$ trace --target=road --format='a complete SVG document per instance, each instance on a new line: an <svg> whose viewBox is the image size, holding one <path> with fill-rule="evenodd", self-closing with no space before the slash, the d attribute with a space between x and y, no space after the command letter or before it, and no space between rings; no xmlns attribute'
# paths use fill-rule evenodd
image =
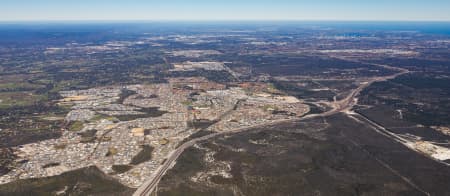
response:
<svg viewBox="0 0 450 196"><path fill-rule="evenodd" d="M410 72L405 69L375 64L378 66L389 69L400 71L393 75L381 77L377 77L373 78L366 82L362 84L351 93L344 99L334 102L330 104L333 108L332 110L319 114L313 114L298 118L278 120L267 123L252 126L233 130L231 131L215 133L191 140L183 144L176 149L166 160L150 178L150 179L143 183L136 191L132 196L147 196L151 194L158 184L161 179L165 174L175 163L175 162L179 157L187 148L191 147L198 142L204 141L222 135L237 133L255 129L274 125L284 123L294 122L299 120L303 120L318 117L324 117L351 110L357 103L356 97L358 96L360 92L375 82L379 82L388 80L393 79L399 76Z"/></svg>

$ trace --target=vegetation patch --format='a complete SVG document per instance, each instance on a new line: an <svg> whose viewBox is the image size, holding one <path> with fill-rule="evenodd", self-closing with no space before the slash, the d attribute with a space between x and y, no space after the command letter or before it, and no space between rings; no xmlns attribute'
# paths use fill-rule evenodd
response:
<svg viewBox="0 0 450 196"><path fill-rule="evenodd" d="M9 172L14 161L17 157L16 156L11 148L0 148L0 175L3 175Z"/></svg>
<svg viewBox="0 0 450 196"><path fill-rule="evenodd" d="M159 117L167 113L166 111L162 111L157 107L151 107L149 108L143 108L139 110L139 112L143 112L144 114L130 115L126 115L114 116L121 121L129 121L138 119L143 118Z"/></svg>
<svg viewBox="0 0 450 196"><path fill-rule="evenodd" d="M92 143L96 141L96 137L82 137L80 140L81 143Z"/></svg>
<svg viewBox="0 0 450 196"><path fill-rule="evenodd" d="M114 122L116 122L120 120L116 118L117 117L102 114L98 114L98 112L93 118L88 121L93 122L94 122L102 120L108 120Z"/></svg>
<svg viewBox="0 0 450 196"><path fill-rule="evenodd" d="M73 132L77 132L82 130L84 127L84 123L80 121L73 121L75 122L71 122L68 126L68 130Z"/></svg>
<svg viewBox="0 0 450 196"><path fill-rule="evenodd" d="M60 163L51 163L47 164L41 167L44 169L53 167L60 166Z"/></svg>
<svg viewBox="0 0 450 196"><path fill-rule="evenodd" d="M111 148L108 148L108 151L105 156L108 157L116 155L118 153L118 149L113 147L109 147Z"/></svg>
<svg viewBox="0 0 450 196"><path fill-rule="evenodd" d="M67 146L67 144L65 143L62 143L54 145L54 148L57 150L62 150L66 148Z"/></svg>
<svg viewBox="0 0 450 196"><path fill-rule="evenodd" d="M193 120L194 121L188 123L188 126L195 129L206 129L211 126L218 122L218 120L199 119L197 119Z"/></svg>
<svg viewBox="0 0 450 196"><path fill-rule="evenodd" d="M106 175L97 168L95 166L72 171L56 176L51 177L20 180L9 183L8 184L0 185L0 195L16 196L25 195L42 196L62 194L67 195L131 195L134 190L123 185L112 178Z"/></svg>
<svg viewBox="0 0 450 196"><path fill-rule="evenodd" d="M43 101L44 101L48 98L46 96L33 94L32 92L8 92L4 93L0 93L0 109L3 108L8 108L16 106L30 106L36 103Z"/></svg>
<svg viewBox="0 0 450 196"><path fill-rule="evenodd" d="M126 172L132 169L133 167L134 166L126 165L113 165L112 168L116 175L117 174L121 174Z"/></svg>
<svg viewBox="0 0 450 196"><path fill-rule="evenodd" d="M120 95L119 94L119 99L117 101L118 104L124 104L122 103L126 100L125 99L133 95L138 94L136 92L128 89L122 89Z"/></svg>
<svg viewBox="0 0 450 196"><path fill-rule="evenodd" d="M85 137L95 137L97 132L99 132L95 129L90 129L83 132L77 134L84 138Z"/></svg>
<svg viewBox="0 0 450 196"><path fill-rule="evenodd" d="M13 92L24 91L28 91L37 90L35 89L43 88L44 86L36 84L32 84L27 82L19 82L17 83L0 83L0 92Z"/></svg>
<svg viewBox="0 0 450 196"><path fill-rule="evenodd" d="M142 149L138 154L133 157L130 164L133 165L137 165L148 161L151 160L152 156L152 153L154 149L155 148L149 145L144 145L143 144Z"/></svg>

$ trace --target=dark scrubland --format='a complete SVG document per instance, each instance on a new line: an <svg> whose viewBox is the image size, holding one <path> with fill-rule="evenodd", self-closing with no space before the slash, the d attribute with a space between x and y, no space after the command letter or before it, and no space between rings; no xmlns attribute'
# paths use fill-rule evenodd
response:
<svg viewBox="0 0 450 196"><path fill-rule="evenodd" d="M0 175L3 175L9 172L11 168L10 167L11 164L13 163L16 156L11 148L1 148L0 151Z"/></svg>
<svg viewBox="0 0 450 196"><path fill-rule="evenodd" d="M432 195L445 195L450 193L450 188L445 184L449 183L450 169L445 166L412 151L402 145L343 115L338 115L323 119L317 119L265 128L225 137L220 137L212 141L201 143L201 149L191 148L186 151L163 179L158 187L158 195L406 195L423 195L422 191L428 192ZM200 172L204 173L218 169L216 165L204 161L205 154L211 151L216 152L213 156L216 162L222 162L230 163L232 178L227 178L211 174L206 181L192 181L191 179ZM413 185L405 181L402 177L410 179ZM265 141L257 145L254 141L261 141Z"/></svg>
<svg viewBox="0 0 450 196"><path fill-rule="evenodd" d="M124 173L132 169L134 167L130 165L113 165L112 168L113 169L115 174L119 174Z"/></svg>
<svg viewBox="0 0 450 196"><path fill-rule="evenodd" d="M34 179L20 180L0 186L0 195L9 196L34 195L38 196L51 195L58 195L58 193L64 195L96 195L101 196L112 195L123 196L132 194L134 190L127 187L115 181L115 180L101 172L97 167L89 167L64 173L58 176L44 178Z"/></svg>
<svg viewBox="0 0 450 196"><path fill-rule="evenodd" d="M445 58L437 59L431 59L426 57L418 58L388 58L376 59L370 60L370 62L383 64L387 64L393 66L399 67L406 68L412 71L429 72L437 71L441 71L450 72L450 56L448 56L448 50ZM429 56L434 56L432 55L436 52L434 50Z"/></svg>
<svg viewBox="0 0 450 196"><path fill-rule="evenodd" d="M137 165L141 163L143 163L147 161L151 160L153 149L154 151L154 147L153 147L149 145L145 145L141 146L142 150L136 155L132 158L131 163L131 165Z"/></svg>
<svg viewBox="0 0 450 196"><path fill-rule="evenodd" d="M0 147L11 147L34 142L42 140L56 138L60 136L62 127L64 123L63 120L49 120L44 118L49 117L63 117L68 109L53 105L52 103L36 103L26 106L16 106L0 109L0 129L3 129L0 133Z"/></svg>
<svg viewBox="0 0 450 196"><path fill-rule="evenodd" d="M450 136L446 135L426 126L421 126L413 122L403 119L399 119L399 113L390 107L384 106L377 106L367 109L362 109L358 110L358 113L385 127L390 131L397 134L409 134L420 137L428 141L445 142L449 140Z"/></svg>
<svg viewBox="0 0 450 196"><path fill-rule="evenodd" d="M159 107L152 107L148 108L142 108L137 111L144 113L143 114L129 115L122 115L114 116L121 121L129 121L141 118L143 118L158 117L163 115L168 112L159 110Z"/></svg>
<svg viewBox="0 0 450 196"><path fill-rule="evenodd" d="M361 105L368 105L368 107L359 109L358 112L396 133L406 134L407 133L422 137L427 140L444 142L449 140L450 136L446 135L430 128L432 126L450 126L450 78L444 73L427 73L421 72L405 75L389 81L376 83L369 87L361 93L360 102Z"/></svg>
<svg viewBox="0 0 450 196"><path fill-rule="evenodd" d="M169 77L204 77L213 82L222 83L231 82L235 82L236 80L229 72L225 71L217 71L201 70L197 70L195 71L185 71L181 72L173 71L167 73L166 76Z"/></svg>
<svg viewBox="0 0 450 196"><path fill-rule="evenodd" d="M337 95L337 94L332 91L328 90L313 91L311 88L300 86L294 82L290 81L273 81L274 86L278 89L290 95L292 95L298 98L304 99L321 100L326 100L330 101L334 99L332 98Z"/></svg>
<svg viewBox="0 0 450 196"><path fill-rule="evenodd" d="M331 77L342 77L344 78L354 76L361 77L379 75L389 75L393 73L393 71L365 63L360 63L316 55L303 55L281 54L275 54L271 55L246 55L237 56L226 60L229 61L234 62L235 66L251 65L253 70L254 74L268 74L272 76L306 76L326 78Z"/></svg>

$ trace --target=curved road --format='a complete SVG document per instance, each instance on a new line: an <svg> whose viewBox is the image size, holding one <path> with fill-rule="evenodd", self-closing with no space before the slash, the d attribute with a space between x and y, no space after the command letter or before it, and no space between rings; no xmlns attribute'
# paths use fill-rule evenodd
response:
<svg viewBox="0 0 450 196"><path fill-rule="evenodd" d="M237 129L231 131L215 133L191 140L183 144L176 149L166 160L151 177L151 178L142 184L136 191L132 196L149 196L153 191L156 187L161 179L165 174L175 163L175 162L179 157L187 148L191 147L198 142L204 141L222 135L237 133L282 123L294 122L295 121L308 119L316 117L324 117L333 115L338 113L347 111L351 109L357 103L356 96L358 96L360 92L375 82L379 82L384 81L395 78L401 75L409 73L409 71L405 69L393 67L385 65L374 64L374 65L385 68L398 71L400 72L393 75L382 77L377 77L370 80L362 84L344 99L336 102L332 103L333 109L329 111L319 114L315 114L307 115L303 117L291 119L285 119L243 128Z"/></svg>

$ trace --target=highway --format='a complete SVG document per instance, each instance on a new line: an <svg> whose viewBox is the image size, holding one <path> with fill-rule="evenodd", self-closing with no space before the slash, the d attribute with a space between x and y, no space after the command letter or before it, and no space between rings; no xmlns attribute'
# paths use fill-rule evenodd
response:
<svg viewBox="0 0 450 196"><path fill-rule="evenodd" d="M294 121L309 119L317 117L324 117L333 115L342 112L350 111L357 102L356 98L360 92L375 82L379 82L388 80L393 79L399 76L410 72L405 69L387 66L388 65L375 65L381 67L399 71L399 72L393 75L381 77L377 77L373 78L366 82L362 84L351 93L344 99L337 101L333 102L330 104L333 108L332 110L319 114L312 114L297 118L291 119L286 119L274 121L267 123L252 126L233 130L232 131L222 132L215 133L198 138L193 139L183 144L176 149L166 160L150 178L150 179L143 183L136 191L132 196L149 196L153 191L156 187L161 179L165 174L175 163L175 162L179 157L187 148L191 147L198 142L204 141L222 135L237 133L256 129L283 123L296 122Z"/></svg>

